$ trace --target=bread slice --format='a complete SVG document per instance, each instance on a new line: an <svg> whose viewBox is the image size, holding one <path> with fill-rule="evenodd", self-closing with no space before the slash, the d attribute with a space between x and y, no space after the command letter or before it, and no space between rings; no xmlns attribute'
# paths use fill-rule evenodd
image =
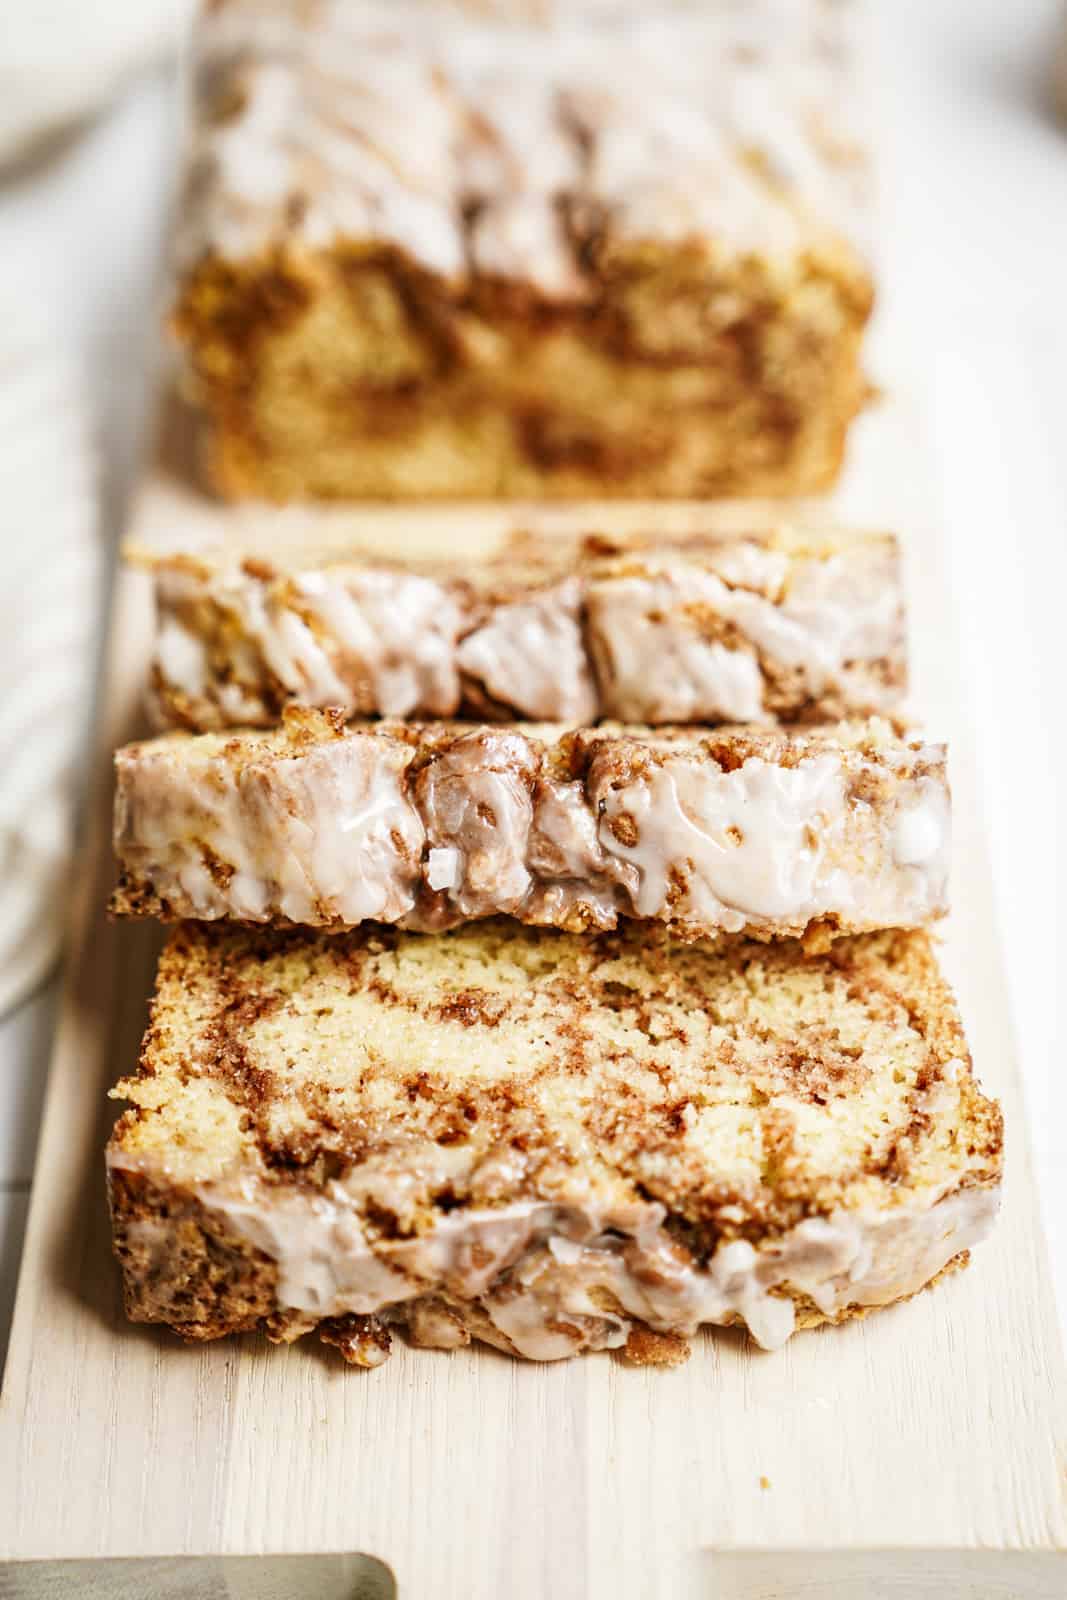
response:
<svg viewBox="0 0 1067 1600"><path fill-rule="evenodd" d="M579 930L614 927L621 916L663 921L690 938L745 931L763 937L923 924L945 909L949 810L944 747L900 740L886 724L844 725L833 733L583 730L388 724L346 726L340 716L290 709L280 731L165 737L119 751L114 841L122 875L112 904L117 914L277 922L337 928L374 920L430 931L502 912L529 923Z"/></svg>
<svg viewBox="0 0 1067 1600"><path fill-rule="evenodd" d="M434 717L647 722L827 721L897 709L905 686L903 606L896 541L889 535L776 525L691 536L502 537L488 542L460 526L448 555L399 561L395 530L387 543L355 528L328 542L289 541L265 556L262 536L242 548L136 555L154 574L159 626L152 675L152 712L158 725L203 731L274 723L288 703L341 707L348 716Z"/></svg>
<svg viewBox="0 0 1067 1600"><path fill-rule="evenodd" d="M493 922L428 939L389 928L332 936L182 924L164 951L139 1073L113 1091L130 1102L108 1145L112 1221L130 1318L165 1323L194 1340L257 1327L284 1341L316 1327L357 1363L376 1364L400 1324L416 1344L455 1347L474 1337L535 1360L622 1346L637 1360L678 1360L698 1325L744 1323L762 1346L780 1346L796 1327L840 1320L910 1295L962 1256L991 1226L1001 1174L1001 1114L977 1089L955 1006L923 931L844 938L816 956L794 941L679 947L639 929L587 938Z"/></svg>

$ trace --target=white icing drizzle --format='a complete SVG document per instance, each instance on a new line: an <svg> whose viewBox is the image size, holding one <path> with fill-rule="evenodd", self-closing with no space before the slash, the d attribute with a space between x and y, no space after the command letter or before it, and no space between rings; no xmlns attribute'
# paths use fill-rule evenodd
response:
<svg viewBox="0 0 1067 1600"><path fill-rule="evenodd" d="M686 923L711 931L763 928L799 934L812 919L833 915L850 929L919 925L940 913L946 902L950 811L941 748L886 749L877 760L854 751L821 748L791 765L753 755L725 772L709 754L682 747L633 766L629 742L597 737L584 782L541 774L539 746L520 731L486 727L464 734L429 735L413 782L406 773L416 749L388 732L352 730L295 744L270 739L225 748L218 736L158 740L118 753L114 848L130 883L154 892L177 915L353 925L370 918L432 928L441 913L420 901L420 885L444 897L451 920L507 913L550 925L614 927L620 914ZM868 769L887 792L876 804L850 798L849 783Z"/></svg>
<svg viewBox="0 0 1067 1600"><path fill-rule="evenodd" d="M583 285L564 231L559 210L546 195L505 197L488 202L475 219L470 236L470 253L482 273L515 277L521 262L529 263L528 279L549 298L574 299L582 295Z"/></svg>
<svg viewBox="0 0 1067 1600"><path fill-rule="evenodd" d="M721 772L713 763L675 759L632 782L611 786L600 800L599 841L606 854L632 867L627 877L636 914L659 918L671 912L672 877L681 875L686 889L673 903L674 914L681 919L739 932L747 923L783 922L791 926L831 912L850 916L858 911L867 875L882 864L867 862L864 875L842 873L836 859L848 821L841 760L831 753L804 759L795 767L782 767L751 757L733 772ZM636 842L624 842L617 831L622 818L636 827Z"/></svg>
<svg viewBox="0 0 1067 1600"><path fill-rule="evenodd" d="M159 616L155 669L158 688L180 698L184 714L203 727L274 722L276 701L340 708L350 715L452 716L461 708L461 674L521 718L582 723L608 717L645 723L755 721L766 717L765 664L799 674L795 703L830 692L858 711L890 709L900 691L891 683L882 686L869 668L901 658L901 598L892 543L864 540L824 557L795 557L739 539L699 558L642 556L639 573L604 571L533 583L519 598L488 604L488 615L477 615L458 584L375 566L324 566L272 581L241 570L199 574L162 565L156 579Z"/></svg>
<svg viewBox="0 0 1067 1600"><path fill-rule="evenodd" d="M589 635L603 690L604 714L621 720L653 723L698 721L759 721L764 711L763 676L755 653L703 637L688 608L703 604L720 617L724 600L728 605L731 592L714 574L685 574L678 577L665 573L652 578L640 576L592 581L588 598Z"/></svg>
<svg viewBox="0 0 1067 1600"><path fill-rule="evenodd" d="M457 882L448 895L461 916L475 917L516 910L531 888L532 880L526 862L528 836L533 816L530 782L535 765L530 745L521 735L484 730L457 739L417 775L415 795L431 848L455 850L459 858L454 867Z"/></svg>
<svg viewBox="0 0 1067 1600"><path fill-rule="evenodd" d="M210 667L206 642L174 615L161 607L155 643L155 670L163 683L179 690L181 694L198 700L208 692L210 684Z"/></svg>
<svg viewBox="0 0 1067 1600"><path fill-rule="evenodd" d="M248 645L260 652L267 668L289 693L316 704L334 704L345 689L327 653L306 621L278 595L265 587L236 583L226 586L220 606L235 618Z"/></svg>
<svg viewBox="0 0 1067 1600"><path fill-rule="evenodd" d="M580 618L584 587L579 577L570 577L523 600L497 606L486 624L468 634L460 644L457 657L460 669L480 681L495 700L520 707L523 715L538 719L589 722L598 716L597 694L584 647Z"/></svg>
<svg viewBox="0 0 1067 1600"><path fill-rule="evenodd" d="M331 583L323 573L306 573L296 580L303 606L326 628L337 655L348 663L356 662L371 681L370 710L401 718L419 709L433 715L447 715L457 707L459 694L454 650L461 625L460 610L454 597L440 583L414 574L370 569L346 574L343 582ZM345 704L351 698L345 682L338 680L333 699L327 702L315 695L312 704Z"/></svg>
<svg viewBox="0 0 1067 1600"><path fill-rule="evenodd" d="M944 845L949 825L949 796L945 786L932 777L922 777L898 798L892 838L892 848L895 861L900 865L922 868L944 858Z"/></svg>
<svg viewBox="0 0 1067 1600"><path fill-rule="evenodd" d="M404 795L400 776L411 755L405 747L385 741L346 739L315 746L302 754L235 767L221 754L189 759L189 746L163 747L146 764L119 752L115 826L120 856L128 872L148 877L161 897L182 912L202 918L235 917L261 922L278 916L300 924L400 920L414 905L425 832L417 811Z"/></svg>
<svg viewBox="0 0 1067 1600"><path fill-rule="evenodd" d="M482 1314L472 1331L532 1360L551 1360L623 1344L634 1318L659 1331L691 1336L702 1325L742 1320L761 1347L777 1350L795 1330L795 1307L784 1289L810 1298L826 1318L852 1306L882 1306L914 1292L990 1231L999 1201L999 1189L971 1187L940 1195L933 1191L885 1210L837 1210L754 1244L739 1239L721 1244L704 1264L696 1263L665 1228L665 1208L651 1201L617 1207L523 1201L492 1208L467 1208L438 1218L428 1231L397 1239L372 1238L362 1226L356 1196L338 1181L321 1194L260 1185L251 1180L200 1184L196 1197L233 1231L278 1264L277 1306L314 1319L354 1312L371 1315L443 1293L460 1322L466 1301ZM110 1166L124 1166L121 1152L110 1153ZM445 1343L458 1343L452 1326ZM616 1309L604 1309L605 1293Z"/></svg>
<svg viewBox="0 0 1067 1600"><path fill-rule="evenodd" d="M812 697L847 684L849 664L893 659L899 654L901 623L899 592L884 549L796 561L785 575L773 554L742 546L720 565L723 576L664 561L652 574L593 579L587 596L590 642L603 688L603 714L624 720L645 722L758 720L764 712L763 675L756 651L779 667L800 671L805 689ZM741 642L728 647L708 633L708 623L729 625ZM775 586L766 594L738 585L758 579ZM862 687L869 703L875 691L866 679Z"/></svg>
<svg viewBox="0 0 1067 1600"><path fill-rule="evenodd" d="M796 562L788 577L783 600L776 617L764 612L752 633L753 640L773 659L804 670L815 694L836 679L848 663L890 657L898 650L903 624L893 565L896 558L883 547L854 552L849 560L838 554Z"/></svg>
<svg viewBox="0 0 1067 1600"><path fill-rule="evenodd" d="M194 125L179 255L187 263L209 249L240 257L286 236L320 246L342 236L391 242L445 277L472 271L525 278L553 296L581 293L579 257L560 226L559 199L576 199L616 239L707 239L722 249L786 256L828 228L864 246L867 229L866 175L851 128L858 123L851 73L848 8L787 0L757 0L743 7L717 0L697 6L678 0L651 9L636 0L557 0L537 5L426 5L416 0L232 0L202 16L197 41L204 115ZM221 83L241 92L236 109L219 121L213 107Z"/></svg>

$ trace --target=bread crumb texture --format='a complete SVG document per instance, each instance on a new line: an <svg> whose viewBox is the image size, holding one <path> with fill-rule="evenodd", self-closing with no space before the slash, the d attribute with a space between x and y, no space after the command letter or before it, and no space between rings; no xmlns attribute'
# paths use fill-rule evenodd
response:
<svg viewBox="0 0 1067 1600"><path fill-rule="evenodd" d="M131 1103L115 1130L112 1150L173 1184L192 1186L241 1173L269 1183L321 1186L356 1169L405 1174L405 1215L378 1219L384 1228L424 1229L443 1210L529 1199L659 1200L679 1226L725 1236L762 1235L836 1208L893 1208L923 1193L997 1181L1001 1154L1000 1110L977 1090L956 1008L923 932L842 938L818 955L794 942L679 945L641 930L587 938L490 922L429 939L384 928L328 937L181 924L165 950L139 1072L114 1091Z"/></svg>

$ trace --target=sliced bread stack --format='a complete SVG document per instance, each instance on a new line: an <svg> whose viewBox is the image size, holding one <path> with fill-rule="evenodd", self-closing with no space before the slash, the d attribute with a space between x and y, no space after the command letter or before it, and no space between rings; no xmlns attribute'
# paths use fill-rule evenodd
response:
<svg viewBox="0 0 1067 1600"><path fill-rule="evenodd" d="M742 1323L761 1345L907 1297L962 1261L992 1223L1001 1175L1001 1115L977 1089L954 1001L938 970L928 929L947 909L949 801L944 748L908 735L896 720L904 680L902 610L892 538L782 530L672 542L599 536L418 563L368 549L151 556L160 620L150 698L165 732L117 754L115 913L178 922L164 953L139 1072L115 1090L128 1104L107 1150L112 1212L129 1314L201 1339L255 1327L282 1341L315 1329L357 1365L378 1365L397 1329L414 1345L451 1348L477 1340L541 1361L611 1347L642 1363L679 1361L700 1325Z"/></svg>

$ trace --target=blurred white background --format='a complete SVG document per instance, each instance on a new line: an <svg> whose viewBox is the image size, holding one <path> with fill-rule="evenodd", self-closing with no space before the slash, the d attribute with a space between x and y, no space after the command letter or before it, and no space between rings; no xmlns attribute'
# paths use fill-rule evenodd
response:
<svg viewBox="0 0 1067 1600"><path fill-rule="evenodd" d="M1052 117L1051 57L1065 8L1056 0L871 0L885 69L884 227L888 291L896 302L895 328L906 327L937 469L970 710L978 730L983 792L1028 1110L1063 1324L1067 1327L1067 1066L1064 1062L1067 872L1058 832L1067 802L1067 727L1061 686L1067 631L1067 128ZM173 90L163 72L134 77L105 116L0 180L0 259L6 276L29 285L64 352L81 370L102 470L101 539L112 549L148 406L145 372L159 296L159 254L169 189L176 120ZM5 1341L27 1203L56 995L54 979L0 1022L0 1352ZM2 507L4 541L34 541L40 530L17 526ZM0 35L0 94L8 39Z"/></svg>

